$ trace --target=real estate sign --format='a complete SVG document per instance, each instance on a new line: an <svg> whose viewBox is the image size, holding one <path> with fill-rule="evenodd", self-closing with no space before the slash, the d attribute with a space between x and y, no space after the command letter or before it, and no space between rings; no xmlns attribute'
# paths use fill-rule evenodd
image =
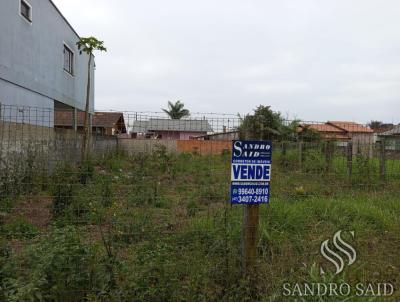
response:
<svg viewBox="0 0 400 302"><path fill-rule="evenodd" d="M231 175L231 204L258 204L269 203L272 156L272 143L269 141L247 141L238 140L233 141L232 150Z"/></svg>

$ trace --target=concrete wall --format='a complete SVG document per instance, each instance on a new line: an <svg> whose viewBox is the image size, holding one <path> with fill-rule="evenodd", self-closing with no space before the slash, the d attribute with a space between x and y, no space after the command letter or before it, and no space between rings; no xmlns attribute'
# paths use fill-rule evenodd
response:
<svg viewBox="0 0 400 302"><path fill-rule="evenodd" d="M30 157L50 168L54 167L58 162L67 161L80 161L81 149L82 135L68 129L56 129L42 126L18 123L0 122L0 161L2 164L15 160L23 162ZM91 151L94 156L101 156L109 152L117 150L118 144L117 137L113 136L98 136L94 135L91 139Z"/></svg>
<svg viewBox="0 0 400 302"><path fill-rule="evenodd" d="M131 155L139 153L151 153L156 147L161 145L165 146L168 152L172 153L177 152L177 145L176 140L165 140L143 139L127 139L123 138L118 140L119 146L121 148Z"/></svg>
<svg viewBox="0 0 400 302"><path fill-rule="evenodd" d="M173 152L181 153L185 152L192 153L196 153L204 155L214 154L214 155L223 153L223 152L231 150L232 141L207 141L185 140L163 140L141 139L119 139L119 147L121 148L130 154L145 153L149 153L153 151L157 146L162 145L166 147L168 152L175 153Z"/></svg>
<svg viewBox="0 0 400 302"><path fill-rule="evenodd" d="M81 110L85 108L88 55L80 55L76 46L79 37L56 8L50 0L26 0L32 7L32 23L27 22L19 13L20 0L0 0L0 103L24 106L35 106L43 108L52 108L53 99ZM74 77L63 70L64 42L74 51ZM91 92L91 110L94 110L94 88ZM94 84L94 71L93 64L91 70Z"/></svg>

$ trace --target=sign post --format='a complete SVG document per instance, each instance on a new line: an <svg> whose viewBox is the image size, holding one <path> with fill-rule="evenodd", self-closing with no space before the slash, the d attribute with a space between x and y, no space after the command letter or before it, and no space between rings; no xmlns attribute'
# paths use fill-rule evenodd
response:
<svg viewBox="0 0 400 302"><path fill-rule="evenodd" d="M259 205L269 203L272 156L272 143L269 141L253 141L235 140L232 146L231 179L231 204L241 204L245 205L244 211L243 230L243 262L245 274L251 276L254 271L257 254L258 228L259 224Z"/></svg>

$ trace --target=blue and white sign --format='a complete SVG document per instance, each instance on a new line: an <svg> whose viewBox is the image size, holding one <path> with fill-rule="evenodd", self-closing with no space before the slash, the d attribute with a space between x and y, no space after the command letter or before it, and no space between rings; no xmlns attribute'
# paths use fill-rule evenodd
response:
<svg viewBox="0 0 400 302"><path fill-rule="evenodd" d="M244 141L238 140L233 141L231 171L231 204L258 204L269 203L271 171L272 149L272 143L269 141Z"/></svg>

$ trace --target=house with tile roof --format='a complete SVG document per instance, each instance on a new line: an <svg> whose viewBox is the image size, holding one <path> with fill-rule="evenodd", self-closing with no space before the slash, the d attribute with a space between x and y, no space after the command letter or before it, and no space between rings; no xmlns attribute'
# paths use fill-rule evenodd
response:
<svg viewBox="0 0 400 302"><path fill-rule="evenodd" d="M95 112L91 120L92 132L99 135L115 135L126 134L127 131L124 118L123 113L117 112ZM76 120L77 130L81 132L83 131L84 123L84 112L81 111L74 115L74 111L70 110L56 110L54 116L54 124L55 128L62 129L73 129L74 121L74 116L76 116L77 122Z"/></svg>
<svg viewBox="0 0 400 302"><path fill-rule="evenodd" d="M385 140L386 150L399 151L400 151L400 125L396 125L398 126L395 126L391 129L384 132L379 133L378 136L378 140Z"/></svg>
<svg viewBox="0 0 400 302"><path fill-rule="evenodd" d="M305 129L309 129L318 132L324 140L342 141L346 141L345 142L349 141L349 137L346 132L345 130L336 127L327 123L325 124L300 124L299 127L299 132L301 132L305 130Z"/></svg>
<svg viewBox="0 0 400 302"><path fill-rule="evenodd" d="M321 137L325 140L333 141L338 142L338 146L347 146L348 142L351 142L353 147L353 153L355 154L359 153L368 154L372 154L373 145L375 142L374 131L367 126L358 123L345 121L329 121L323 124L313 124L303 123L299 125L299 132L301 132L305 129L311 129L321 134Z"/></svg>
<svg viewBox="0 0 400 302"><path fill-rule="evenodd" d="M182 120L173 119L168 119L152 118L145 121L135 121L133 124L132 133L134 137L139 137L141 135L147 138L165 139L176 140L187 140L192 139L206 134L214 131L207 120L181 119Z"/></svg>

